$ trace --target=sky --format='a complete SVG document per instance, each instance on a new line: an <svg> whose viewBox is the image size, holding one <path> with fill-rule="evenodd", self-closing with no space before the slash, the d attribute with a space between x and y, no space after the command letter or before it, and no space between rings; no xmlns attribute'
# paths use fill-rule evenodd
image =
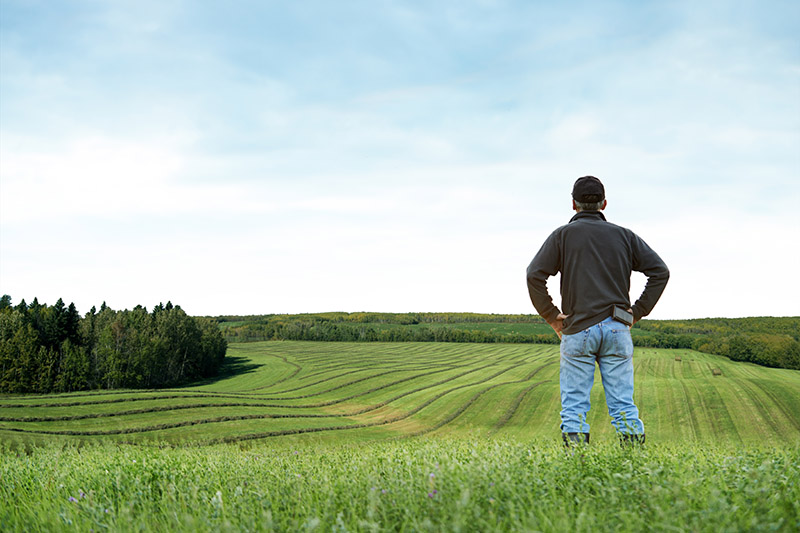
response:
<svg viewBox="0 0 800 533"><path fill-rule="evenodd" d="M551 231L570 220L572 183L580 176L595 175L605 183L608 221L633 229L670 267L670 281L650 319L800 315L800 221L800 3L793 1L656 2L432 1L68 1L0 0L0 290L14 301L74 302L82 314L104 302L117 310L171 301L193 315L233 315L337 311L534 313L525 284L525 269ZM641 293L645 276L633 273L632 301ZM551 278L550 291L558 304L558 278Z"/></svg>

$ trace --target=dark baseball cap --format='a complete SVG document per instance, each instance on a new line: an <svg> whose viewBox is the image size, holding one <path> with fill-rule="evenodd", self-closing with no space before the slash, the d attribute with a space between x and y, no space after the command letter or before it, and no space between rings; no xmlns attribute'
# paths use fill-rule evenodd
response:
<svg viewBox="0 0 800 533"><path fill-rule="evenodd" d="M594 203L603 201L605 198L604 186L599 179L593 176L585 176L580 178L575 182L572 193L572 197L576 201L584 203Z"/></svg>

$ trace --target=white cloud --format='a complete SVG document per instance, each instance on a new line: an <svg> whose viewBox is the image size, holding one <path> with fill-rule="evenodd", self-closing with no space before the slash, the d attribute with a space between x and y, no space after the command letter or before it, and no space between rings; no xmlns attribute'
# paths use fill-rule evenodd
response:
<svg viewBox="0 0 800 533"><path fill-rule="evenodd" d="M250 6L257 11L180 4L63 7L63 15L46 17L32 4L4 6L0 163L1 272L3 289L16 298L73 299L84 309L105 299L115 306L149 305L168 298L199 314L345 309L532 312L521 273L548 233L571 218L569 193L575 177L594 173L607 184L609 220L631 227L663 255L674 274L654 317L796 313L797 290L784 286L798 263L797 253L787 245L798 228L790 215L800 196L798 74L794 34L774 21L787 6L746 5L742 16L689 4L666 7L640 4L583 5L579 11L516 2L491 10L460 6L458 10L371 5L358 17L324 4Z"/></svg>
<svg viewBox="0 0 800 533"><path fill-rule="evenodd" d="M179 182L178 178L185 174L190 165L186 155L169 139L155 139L150 142L122 140L99 136L76 139L48 149L35 145L35 140L17 138L4 132L0 149L2 189L2 219L5 224L18 224L31 221L86 217L107 218L135 217L159 214L209 211L224 203L235 204L243 200L236 189L223 183L197 185Z"/></svg>
<svg viewBox="0 0 800 533"><path fill-rule="evenodd" d="M678 213L666 223L641 225L640 233L662 257L671 269L671 278L663 299L657 308L659 317L672 318L710 317L721 316L792 316L798 313L796 303L800 297L800 289L789 281L795 276L800 260L800 250L791 244L795 241L798 227L789 212L754 215L732 206L727 209L713 207L691 213Z"/></svg>

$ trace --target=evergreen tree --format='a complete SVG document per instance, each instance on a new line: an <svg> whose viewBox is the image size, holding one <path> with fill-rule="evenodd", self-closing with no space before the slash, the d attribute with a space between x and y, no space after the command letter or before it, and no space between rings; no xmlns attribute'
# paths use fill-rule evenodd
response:
<svg viewBox="0 0 800 533"><path fill-rule="evenodd" d="M55 392L68 392L88 389L90 384L90 363L88 355L83 347L74 344L69 340L65 340L61 348L62 353L64 354L62 370L58 377L54 387Z"/></svg>
<svg viewBox="0 0 800 533"><path fill-rule="evenodd" d="M151 387L175 384L216 374L223 361L227 345L215 321L190 317L179 306L170 304L156 306L152 314L139 304L132 310L116 312L104 304L98 314L94 307L82 319L72 303L66 308L61 298L52 306L41 304L35 298L29 307L23 301L16 307L11 306L10 298L6 298L6 305L0 309L0 392L65 392L90 388Z"/></svg>
<svg viewBox="0 0 800 533"><path fill-rule="evenodd" d="M69 340L73 345L80 345L80 316L74 303L70 303L66 313L64 329L65 340Z"/></svg>

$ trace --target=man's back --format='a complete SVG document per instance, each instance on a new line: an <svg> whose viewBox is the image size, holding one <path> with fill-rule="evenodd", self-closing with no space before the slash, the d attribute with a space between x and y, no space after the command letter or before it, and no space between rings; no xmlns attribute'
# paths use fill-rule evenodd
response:
<svg viewBox="0 0 800 533"><path fill-rule="evenodd" d="M610 316L614 306L633 309L634 318L637 320L651 311L666 284L669 274L667 267L655 252L631 230L609 223L600 211L581 211L574 216L567 225L561 226L552 233L530 264L527 273L529 291L536 310L550 322L557 312L546 289L546 279L561 271L562 312L569 317L564 320L563 333L573 334L597 323ZM632 307L629 298L631 271L644 272L648 277L648 284L641 298Z"/></svg>

